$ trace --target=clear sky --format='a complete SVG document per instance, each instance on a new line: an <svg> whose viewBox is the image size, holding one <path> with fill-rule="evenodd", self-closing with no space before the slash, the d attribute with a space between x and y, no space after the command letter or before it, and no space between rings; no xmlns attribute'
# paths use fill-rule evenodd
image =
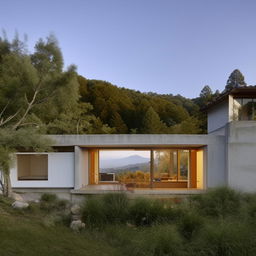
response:
<svg viewBox="0 0 256 256"><path fill-rule="evenodd" d="M64 56L65 65L76 64L79 73L87 78L106 80L116 85L146 92L153 92L179 94L190 98L198 96L203 86L207 84L214 90L218 89L223 90L229 74L236 68L240 69L244 75L248 84L256 84L256 0L42 0L0 0L0 27L6 30L8 37L12 38L16 30L20 35L27 34L30 48L41 37L45 37L53 32L58 39Z"/></svg>

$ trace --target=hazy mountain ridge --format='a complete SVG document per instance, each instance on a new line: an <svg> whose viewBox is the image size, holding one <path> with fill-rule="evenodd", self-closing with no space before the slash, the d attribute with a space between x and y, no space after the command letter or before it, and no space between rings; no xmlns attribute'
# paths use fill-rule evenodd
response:
<svg viewBox="0 0 256 256"><path fill-rule="evenodd" d="M119 168L124 169L122 168L127 168L127 166L131 166L138 165L142 164L149 163L150 159L150 158L143 157L135 154L131 156L122 158L118 158L104 159L100 160L100 166L101 170L106 169Z"/></svg>
<svg viewBox="0 0 256 256"><path fill-rule="evenodd" d="M150 168L150 164L148 163L142 163L138 164L133 164L119 167L113 168L101 168L101 173L117 173L129 171L131 172L135 172L139 170L144 172L148 172Z"/></svg>

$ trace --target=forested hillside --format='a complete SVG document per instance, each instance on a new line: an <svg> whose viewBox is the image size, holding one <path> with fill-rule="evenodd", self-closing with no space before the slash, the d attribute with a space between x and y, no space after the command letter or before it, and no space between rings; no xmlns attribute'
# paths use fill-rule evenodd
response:
<svg viewBox="0 0 256 256"><path fill-rule="evenodd" d="M115 129L114 133L176 133L174 132L182 133L187 129L189 133L200 133L202 130L200 126L202 121L198 119L199 110L199 106L191 100L181 96L165 95L161 95L154 93L144 93L124 88L120 88L104 81L94 80L88 80L79 75L78 79L80 86L80 103L89 103L93 106L92 113L97 117L105 124Z"/></svg>
<svg viewBox="0 0 256 256"><path fill-rule="evenodd" d="M164 95L150 92L146 93L119 87L106 81L92 80L87 79L77 74L76 67L71 65L64 71L62 54L55 37L50 36L45 40L41 39L36 43L34 53L29 53L25 43L16 38L12 42L5 38L0 38L0 128L5 128L16 130L30 127L41 133L56 134L89 134L110 133L114 134L135 133L155 134L166 133L178 133L193 134L206 132L206 113L202 111L206 104L219 94L218 92L212 93L210 86L204 86L198 98L194 99L188 99L179 95L168 94ZM228 79L226 90L238 84L245 84L243 76L239 70L235 70Z"/></svg>

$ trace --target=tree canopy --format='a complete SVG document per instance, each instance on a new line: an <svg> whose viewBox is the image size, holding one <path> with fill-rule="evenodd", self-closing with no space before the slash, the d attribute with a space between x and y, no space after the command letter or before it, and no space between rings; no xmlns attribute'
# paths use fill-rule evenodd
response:
<svg viewBox="0 0 256 256"><path fill-rule="evenodd" d="M228 90L229 90L233 88L246 86L247 85L244 79L244 77L240 70L239 69L235 69L230 75L227 81L225 89Z"/></svg>

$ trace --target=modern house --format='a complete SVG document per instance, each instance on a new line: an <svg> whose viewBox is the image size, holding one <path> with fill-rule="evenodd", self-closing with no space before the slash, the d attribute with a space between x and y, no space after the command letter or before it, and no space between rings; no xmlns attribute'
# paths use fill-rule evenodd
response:
<svg viewBox="0 0 256 256"><path fill-rule="evenodd" d="M11 171L11 180L14 190L21 192L53 192L60 193L65 196L78 197L79 195L105 193L111 191L125 191L130 194L153 195L188 194L197 193L208 188L225 185L247 192L256 191L256 121L256 87L251 87L235 88L216 99L208 108L208 134L202 135L176 135L172 134L150 135L146 134L124 135L49 135L55 142L54 151L49 153L20 152L16 153L16 162ZM142 156L143 162L134 162L125 166L115 166L115 159L110 157L107 166L104 157L113 155Z"/></svg>

